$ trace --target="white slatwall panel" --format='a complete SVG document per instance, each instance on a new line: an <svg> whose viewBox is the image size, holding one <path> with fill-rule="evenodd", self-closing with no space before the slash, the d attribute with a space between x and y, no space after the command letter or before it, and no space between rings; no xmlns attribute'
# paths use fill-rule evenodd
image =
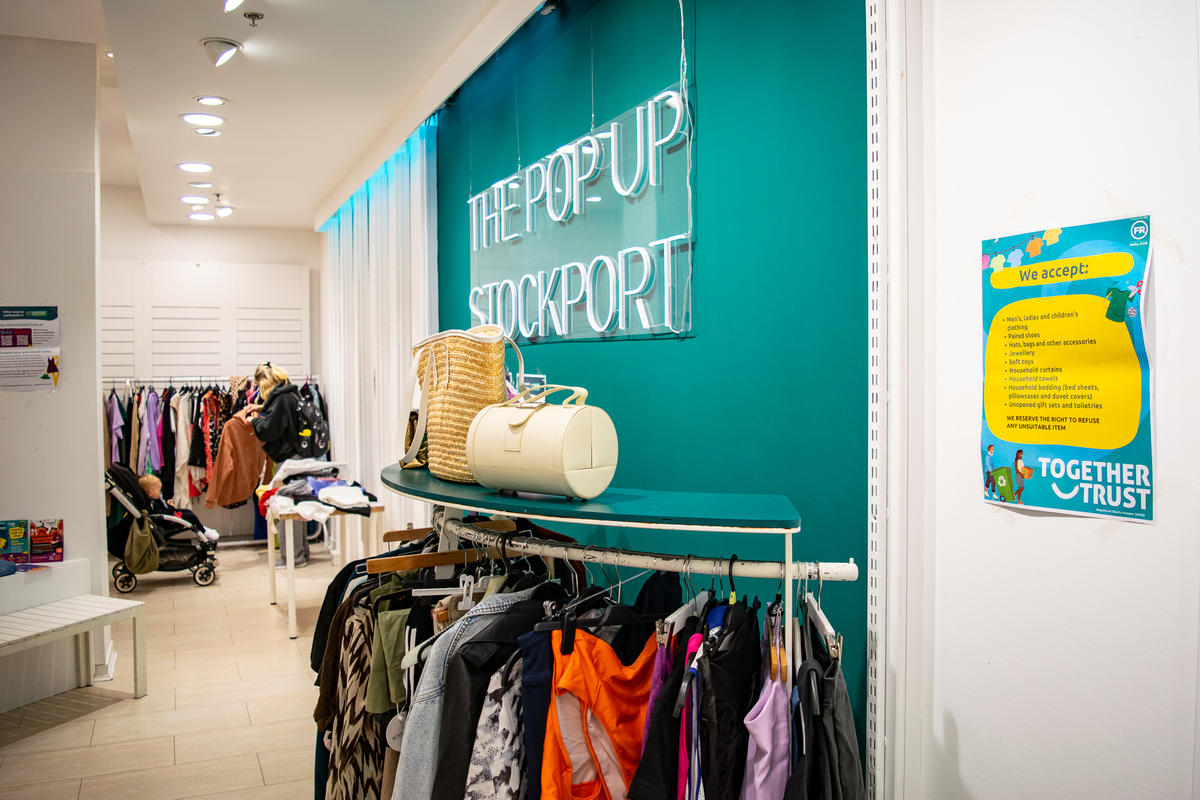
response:
<svg viewBox="0 0 1200 800"><path fill-rule="evenodd" d="M101 306L102 371L103 377L161 378L191 376L224 376L249 373L259 362L271 360L297 376L309 372L309 270L306 266L269 264L168 262L103 259L98 292Z"/></svg>
<svg viewBox="0 0 1200 800"><path fill-rule="evenodd" d="M239 306L237 310L237 357L238 371L249 374L257 364L268 360L281 366L291 375L304 374L305 352L304 309L299 307L285 308L268 308L248 306Z"/></svg>
<svg viewBox="0 0 1200 800"><path fill-rule="evenodd" d="M101 304L100 309L100 350L102 371L107 374L131 374L135 366L134 361L134 304Z"/></svg>
<svg viewBox="0 0 1200 800"><path fill-rule="evenodd" d="M151 365L153 377L167 377L191 375L222 375L222 337L221 310L218 306L152 305L150 311L150 326Z"/></svg>

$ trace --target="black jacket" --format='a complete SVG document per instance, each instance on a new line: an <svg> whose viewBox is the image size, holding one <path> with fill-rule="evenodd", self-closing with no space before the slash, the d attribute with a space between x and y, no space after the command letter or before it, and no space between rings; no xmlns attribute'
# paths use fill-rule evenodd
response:
<svg viewBox="0 0 1200 800"><path fill-rule="evenodd" d="M300 428L299 409L300 398L297 387L289 382L275 387L270 393L259 416L252 421L254 433L263 444L264 450L271 460L277 463L299 455L299 439L298 432Z"/></svg>

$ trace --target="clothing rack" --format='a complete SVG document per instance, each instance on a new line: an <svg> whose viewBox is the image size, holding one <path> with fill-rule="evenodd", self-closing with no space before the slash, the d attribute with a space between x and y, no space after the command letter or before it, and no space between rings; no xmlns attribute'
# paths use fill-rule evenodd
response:
<svg viewBox="0 0 1200 800"><path fill-rule="evenodd" d="M786 580L785 564L780 561L733 560L723 559L664 554L557 542L524 535L508 537L503 534L478 528L459 520L447 519L442 523L445 530L451 534L484 546L500 548L515 553L614 566L682 573ZM847 562L793 562L792 579L827 581L857 581L859 574L858 565L851 559Z"/></svg>

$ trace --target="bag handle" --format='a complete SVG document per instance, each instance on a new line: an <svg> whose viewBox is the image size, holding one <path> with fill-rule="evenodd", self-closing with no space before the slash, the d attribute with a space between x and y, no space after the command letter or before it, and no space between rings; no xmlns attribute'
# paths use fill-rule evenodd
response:
<svg viewBox="0 0 1200 800"><path fill-rule="evenodd" d="M431 349L427 358L426 369L426 381L422 388L418 419L413 438L408 449L400 461L401 465L413 462L416 458L421 444L425 437L428 418L428 399L432 386L432 381L436 374L434 363L434 356ZM419 364L419 355L413 359L410 371L409 385L415 386Z"/></svg>
<svg viewBox="0 0 1200 800"><path fill-rule="evenodd" d="M573 393L561 404L565 406L572 405L581 406L586 405L588 390L582 387L563 385L546 385L527 389L507 401L503 405L513 406L528 402L535 402L543 399L553 393L560 391L570 391Z"/></svg>
<svg viewBox="0 0 1200 800"><path fill-rule="evenodd" d="M517 357L518 363L518 371L517 380L515 386L519 396L526 391L525 382L525 370L522 353L514 340L510 337L506 335L502 338L507 344L511 345Z"/></svg>

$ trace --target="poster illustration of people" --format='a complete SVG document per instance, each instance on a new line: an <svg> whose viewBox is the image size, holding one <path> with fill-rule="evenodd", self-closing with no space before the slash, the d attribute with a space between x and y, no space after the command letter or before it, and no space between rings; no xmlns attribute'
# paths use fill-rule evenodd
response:
<svg viewBox="0 0 1200 800"><path fill-rule="evenodd" d="M1151 523L1154 509L1152 398L1153 375L1145 338L1147 292L1152 248L1149 215L994 238L982 241L983 402L980 450L984 496L987 502L1087 516L1116 517Z"/></svg>

